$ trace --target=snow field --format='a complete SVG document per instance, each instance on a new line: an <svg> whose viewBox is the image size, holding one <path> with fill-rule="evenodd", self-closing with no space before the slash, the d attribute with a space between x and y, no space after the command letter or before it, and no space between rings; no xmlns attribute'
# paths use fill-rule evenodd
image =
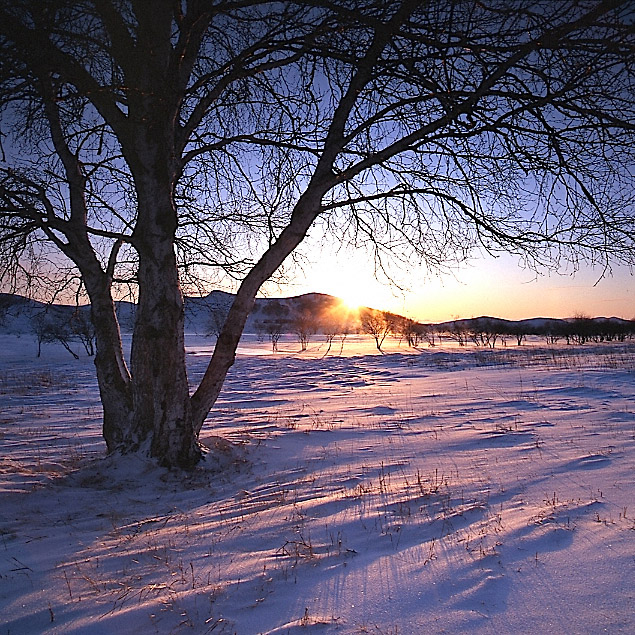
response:
<svg viewBox="0 0 635 635"><path fill-rule="evenodd" d="M635 615L635 452L634 345L515 347L491 351L442 347L413 353L392 342L386 355L376 354L364 339L345 342L343 354L323 357L324 348L316 344L300 355L288 341L275 356L259 341L246 341L201 439L212 449L205 464L191 474L169 473L138 457L103 457L98 396L90 359L74 360L50 346L37 361L28 341L3 335L0 350L0 633L321 633L560 632L565 633L632 632ZM189 372L193 381L203 372L209 341L190 338Z"/></svg>

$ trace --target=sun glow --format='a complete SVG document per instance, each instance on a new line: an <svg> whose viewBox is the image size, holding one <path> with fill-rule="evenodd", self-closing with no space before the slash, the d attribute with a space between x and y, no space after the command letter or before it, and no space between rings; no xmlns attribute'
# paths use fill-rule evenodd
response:
<svg viewBox="0 0 635 635"><path fill-rule="evenodd" d="M472 317L487 315L517 320L539 316L567 318L579 311L597 316L616 316L628 319L633 319L633 295L635 290L631 269L615 267L614 277L608 277L597 284L600 273L596 269L581 270L574 280L554 275L539 277L533 271L519 268L514 256L485 257L455 271L452 275L435 277L427 275L423 269L413 266L410 271L397 271L397 281L401 288L377 281L371 257L361 252L347 252L321 246L314 249L315 259L295 277L286 295L296 295L313 292L328 294L342 299L344 309L354 313L360 306L389 311L425 322L442 322L458 317Z"/></svg>
<svg viewBox="0 0 635 635"><path fill-rule="evenodd" d="M346 258L344 254L334 255L323 253L321 261L310 270L305 270L302 285L302 292L309 292L313 291L330 294L342 300L344 308L352 313L357 313L360 308L367 307L378 309L399 311L400 305L399 299L395 294L395 289L380 282L375 278L373 268L361 254L350 255Z"/></svg>
<svg viewBox="0 0 635 635"><path fill-rule="evenodd" d="M372 305L372 295L362 287L351 284L344 284L340 286L336 286L332 294L341 299L346 309L352 312L358 311L362 307Z"/></svg>

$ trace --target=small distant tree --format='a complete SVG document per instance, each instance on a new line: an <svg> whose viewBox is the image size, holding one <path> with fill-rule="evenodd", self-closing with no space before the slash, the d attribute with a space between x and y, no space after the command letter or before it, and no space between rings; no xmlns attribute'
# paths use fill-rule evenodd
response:
<svg viewBox="0 0 635 635"><path fill-rule="evenodd" d="M223 299L215 299L213 304L209 305L209 314L207 324L207 335L211 335L218 339L225 323L231 307L231 301Z"/></svg>
<svg viewBox="0 0 635 635"><path fill-rule="evenodd" d="M292 327L301 345L301 351L306 351L311 337L313 335L317 332L318 327L313 317L308 314L304 313L298 316L294 319Z"/></svg>
<svg viewBox="0 0 635 635"><path fill-rule="evenodd" d="M396 316L388 312L379 311L372 309L365 309L360 312L360 321L362 332L370 335L374 338L376 345L378 351L383 353L382 348L383 343L388 335L394 332L397 322Z"/></svg>
<svg viewBox="0 0 635 635"><path fill-rule="evenodd" d="M425 341L429 347L435 347L437 342L438 332L436 325L432 324L417 324L417 331L421 340Z"/></svg>
<svg viewBox="0 0 635 635"><path fill-rule="evenodd" d="M418 347L419 339L418 324L413 319L399 316L395 326L398 333L401 338L405 339L409 347Z"/></svg>
<svg viewBox="0 0 635 635"><path fill-rule="evenodd" d="M410 318L400 316L396 316L396 329L401 337L406 340L408 346L416 348L424 341L430 346L435 346L435 340L436 332L433 325L424 325Z"/></svg>
<svg viewBox="0 0 635 635"><path fill-rule="evenodd" d="M288 323L288 307L277 300L273 300L264 305L263 312L265 318L257 323L257 329L262 333L267 335L272 345L272 350L274 353L278 351L278 343Z"/></svg>
<svg viewBox="0 0 635 635"><path fill-rule="evenodd" d="M567 344L572 343L582 345L589 341L597 338L598 332L598 328L594 321L588 316L578 312L567 324L566 332Z"/></svg>
<svg viewBox="0 0 635 635"><path fill-rule="evenodd" d="M633 321L609 319L605 319L603 320L596 320L596 331L601 342L602 341L625 341L627 337L631 338L633 334Z"/></svg>
<svg viewBox="0 0 635 635"><path fill-rule="evenodd" d="M344 344L347 338L350 333L355 332L354 323L359 319L359 315L356 313L354 320L350 314L348 314L341 324L340 331L338 335L340 346L339 355L342 355Z"/></svg>
<svg viewBox="0 0 635 635"><path fill-rule="evenodd" d="M476 346L482 346L495 348L496 342L502 333L502 329L498 320L484 317L475 319L471 321L471 325L469 331L469 337Z"/></svg>
<svg viewBox="0 0 635 635"><path fill-rule="evenodd" d="M70 331L82 344L87 355L92 357L95 353L95 345L96 331L86 308L76 307L72 315L69 323Z"/></svg>
<svg viewBox="0 0 635 635"><path fill-rule="evenodd" d="M320 324L320 316L321 308L318 301L309 296L298 298L296 311L291 321L291 328L300 343L302 352L306 351L311 337L319 330Z"/></svg>
<svg viewBox="0 0 635 635"><path fill-rule="evenodd" d="M555 344L559 341L564 337L566 329L566 325L553 321L555 322L548 323L543 330L543 334L548 344Z"/></svg>
<svg viewBox="0 0 635 635"><path fill-rule="evenodd" d="M470 335L467 327L465 321L461 320L455 320L447 325L446 335L449 339L457 342L462 347L466 346Z"/></svg>
<svg viewBox="0 0 635 635"><path fill-rule="evenodd" d="M323 357L328 355L332 347L333 341L337 338L340 343L340 347L339 354L342 355L344 343L348 336L354 329L353 323L356 318L356 313L354 318L352 313L348 310L344 309L340 306L332 308L320 317L320 326L328 347Z"/></svg>
<svg viewBox="0 0 635 635"><path fill-rule="evenodd" d="M333 342L337 335L341 333L343 328L341 320L332 314L330 314L322 318L321 322L322 326L322 329L327 346L324 356L325 357L329 354Z"/></svg>
<svg viewBox="0 0 635 635"><path fill-rule="evenodd" d="M505 329L505 334L514 337L518 346L521 346L527 335L527 328L523 324L519 323L509 323Z"/></svg>
<svg viewBox="0 0 635 635"><path fill-rule="evenodd" d="M49 312L42 312L34 315L31 321L33 331L36 336L38 345L37 357L41 357L41 346L45 343L60 343L76 360L80 357L70 348L70 343L75 337L71 329L69 320L60 314L56 314Z"/></svg>
<svg viewBox="0 0 635 635"><path fill-rule="evenodd" d="M271 343L273 353L278 352L278 343L282 335L283 331L283 322L275 320L272 320L267 323L265 327L265 331L268 336Z"/></svg>

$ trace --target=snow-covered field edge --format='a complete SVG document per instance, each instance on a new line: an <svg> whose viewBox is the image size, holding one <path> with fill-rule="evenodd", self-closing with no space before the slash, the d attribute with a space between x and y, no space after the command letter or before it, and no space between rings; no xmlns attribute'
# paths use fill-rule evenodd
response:
<svg viewBox="0 0 635 635"><path fill-rule="evenodd" d="M208 461L192 474L169 473L138 457L105 457L100 432L100 409L91 360L83 355L78 362L52 344L38 360L29 337L0 336L0 633L249 633L632 632L635 616L635 349L630 343L576 347L535 345L494 350L448 348L411 351L392 342L381 356L365 338L354 338L325 358L323 344L301 354L290 340L273 356L264 342L246 341L202 438L211 448ZM210 340L189 338L189 372L193 382L203 371Z"/></svg>

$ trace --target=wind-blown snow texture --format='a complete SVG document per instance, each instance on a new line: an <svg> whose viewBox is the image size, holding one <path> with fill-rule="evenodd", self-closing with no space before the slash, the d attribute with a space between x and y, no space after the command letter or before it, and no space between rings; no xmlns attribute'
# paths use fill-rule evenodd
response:
<svg viewBox="0 0 635 635"><path fill-rule="evenodd" d="M168 473L137 457L104 457L98 396L90 358L76 360L51 345L38 361L32 340L0 335L0 633L414 633L460 632L481 633L632 633L635 622L635 347L631 344L508 348L491 351L443 347L415 352L391 343L380 356L367 340L348 338L340 357L338 344L323 358L326 345L316 343L304 354L290 341L274 356L257 340L245 342L202 438L212 449L204 466L190 475ZM194 381L203 372L210 341L189 338L190 375Z"/></svg>

